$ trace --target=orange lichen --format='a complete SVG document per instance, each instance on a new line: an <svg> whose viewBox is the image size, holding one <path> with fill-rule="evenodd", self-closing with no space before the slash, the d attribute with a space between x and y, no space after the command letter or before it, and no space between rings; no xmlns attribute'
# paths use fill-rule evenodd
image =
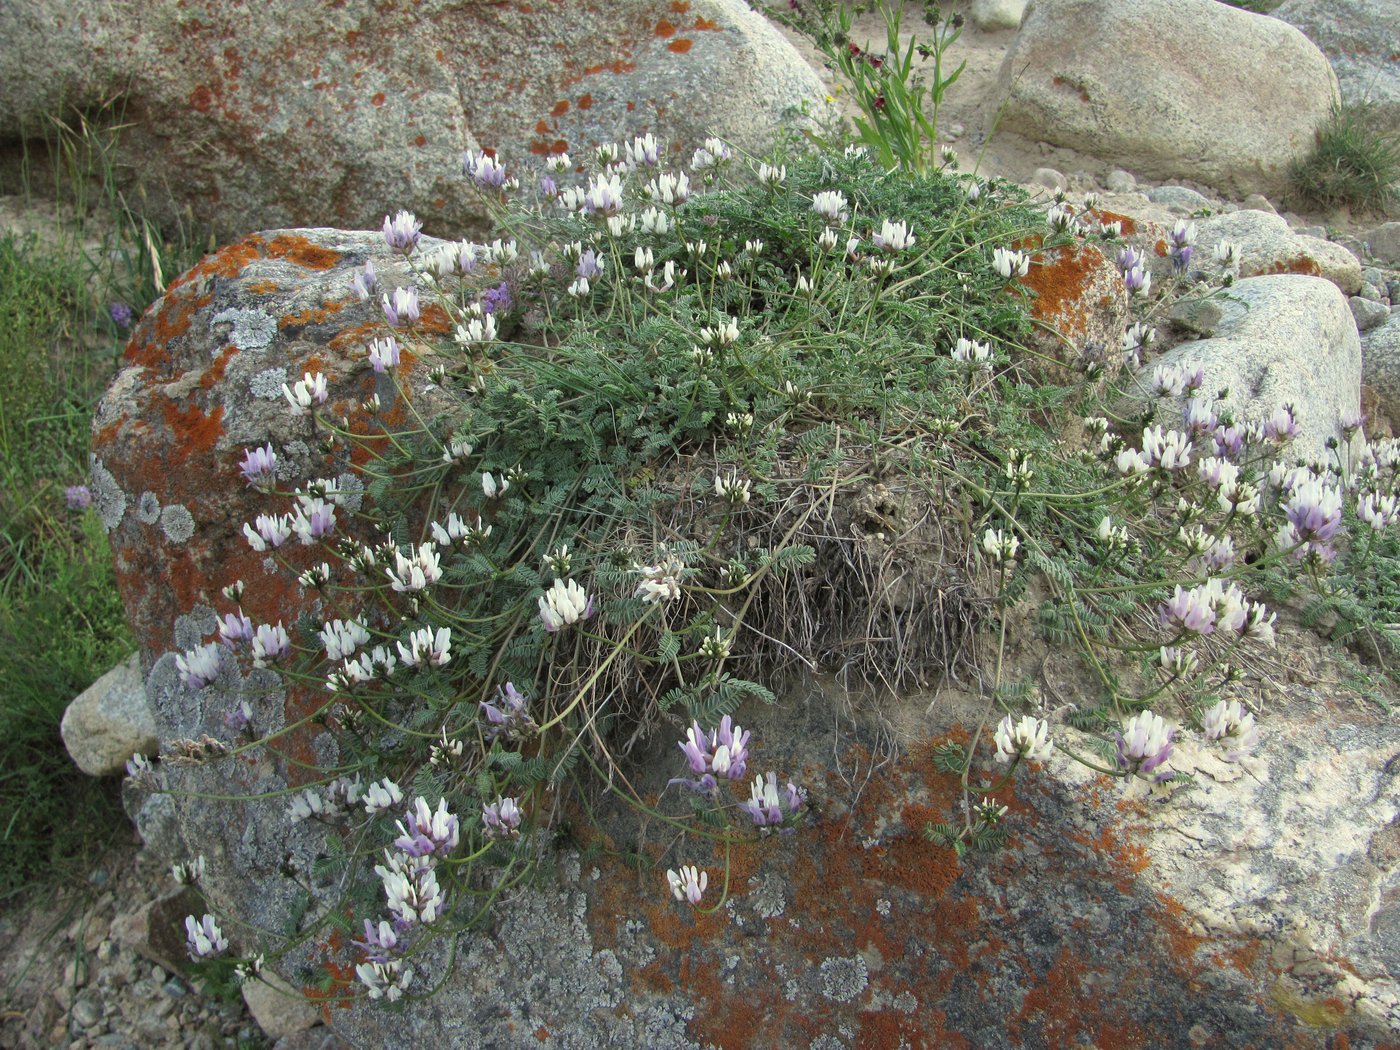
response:
<svg viewBox="0 0 1400 1050"><path fill-rule="evenodd" d="M675 53L682 54L687 52L693 47L693 42L688 38L679 38L666 45L667 49Z"/></svg>
<svg viewBox="0 0 1400 1050"><path fill-rule="evenodd" d="M339 263L341 256L339 252L316 244L300 234L283 233L277 236L267 246L267 256L273 258L286 259L306 269L321 271L331 269Z"/></svg>
<svg viewBox="0 0 1400 1050"><path fill-rule="evenodd" d="M570 107L570 102L566 99L561 99L556 102L550 113L551 117L560 117L567 113Z"/></svg>
<svg viewBox="0 0 1400 1050"><path fill-rule="evenodd" d="M1291 274L1301 274L1310 276L1321 277L1324 273L1316 260L1306 256L1299 255L1286 259L1277 261L1257 273L1262 275Z"/></svg>
<svg viewBox="0 0 1400 1050"><path fill-rule="evenodd" d="M223 434L222 423L224 410L222 405L216 406L213 412L207 414L196 405L182 405L170 400L164 407L162 415L173 439L171 450L185 457L211 450Z"/></svg>
<svg viewBox="0 0 1400 1050"><path fill-rule="evenodd" d="M593 101L591 93L585 93L578 98L577 103L578 108L582 110L587 110L591 108Z"/></svg>
<svg viewBox="0 0 1400 1050"><path fill-rule="evenodd" d="M267 280L249 282L246 286L247 292L254 295L265 295L274 293L280 290L280 286L275 281Z"/></svg>
<svg viewBox="0 0 1400 1050"><path fill-rule="evenodd" d="M385 93L381 91L372 95L370 100L372 105L379 107L384 105L386 101L386 97Z"/></svg>
<svg viewBox="0 0 1400 1050"><path fill-rule="evenodd" d="M666 19L662 19L657 24L655 28L656 35L660 37L669 37L675 34L676 30L675 25Z"/></svg>
<svg viewBox="0 0 1400 1050"><path fill-rule="evenodd" d="M1041 265L1033 266L1019 282L1036 293L1031 308L1033 318L1067 334L1082 333L1099 304L1088 302L1088 291L1096 277L1106 272L1108 262L1101 250L1095 246L1086 244L1058 249L1055 257L1043 260Z"/></svg>
<svg viewBox="0 0 1400 1050"><path fill-rule="evenodd" d="M719 31L720 27L715 21L707 19L703 17L697 17L692 29L696 31Z"/></svg>
<svg viewBox="0 0 1400 1050"><path fill-rule="evenodd" d="M322 323L341 310L348 304L343 301L332 301L320 308L309 308L297 312L282 315L278 321L279 328L283 330L294 328L301 328L311 324Z"/></svg>

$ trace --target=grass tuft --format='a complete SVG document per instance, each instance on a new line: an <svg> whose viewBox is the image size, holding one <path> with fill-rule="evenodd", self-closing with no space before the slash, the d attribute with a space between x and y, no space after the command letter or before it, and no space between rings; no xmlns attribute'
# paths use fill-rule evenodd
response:
<svg viewBox="0 0 1400 1050"><path fill-rule="evenodd" d="M1345 205L1355 211L1390 212L1400 200L1400 140L1375 130L1371 117L1371 106L1367 104L1343 104L1334 109L1327 122L1319 129L1315 146L1307 156L1293 165L1290 171L1291 180L1300 193L1309 200L1325 207Z"/></svg>

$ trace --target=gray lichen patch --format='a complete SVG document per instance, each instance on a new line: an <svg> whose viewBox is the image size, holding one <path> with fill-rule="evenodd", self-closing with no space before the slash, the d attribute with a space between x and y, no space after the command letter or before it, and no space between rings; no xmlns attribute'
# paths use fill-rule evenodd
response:
<svg viewBox="0 0 1400 1050"><path fill-rule="evenodd" d="M210 321L211 332L217 324L232 323L229 341L241 350L262 350L271 344L277 335L277 320L266 312L245 308L230 308L219 312Z"/></svg>
<svg viewBox="0 0 1400 1050"><path fill-rule="evenodd" d="M337 488L340 493L339 503L346 510L353 513L361 509L365 487L362 478L356 473L347 471L340 474L335 479Z"/></svg>
<svg viewBox="0 0 1400 1050"><path fill-rule="evenodd" d="M258 372L249 379L249 392L255 398L266 400L276 400L282 396L283 388L287 381L288 375L286 368L278 367Z"/></svg>
<svg viewBox="0 0 1400 1050"><path fill-rule="evenodd" d="M868 969L865 961L860 955L851 957L835 957L824 960L820 967L822 986L822 993L826 998L840 1002L849 1002L860 996L866 988L868 979Z"/></svg>
<svg viewBox="0 0 1400 1050"><path fill-rule="evenodd" d="M119 525L125 513L127 502L126 496L113 475L106 469L101 460L93 457L91 461L91 488L94 506L105 529L110 532Z"/></svg>
<svg viewBox="0 0 1400 1050"><path fill-rule="evenodd" d="M159 501L155 494L148 490L142 494L138 501L136 512L138 518L143 524L154 525L161 515L161 509Z"/></svg>
<svg viewBox="0 0 1400 1050"><path fill-rule="evenodd" d="M166 507L160 514L161 526L165 535L170 542L177 544L183 544L193 535L195 528L195 521L188 509L181 505L177 504Z"/></svg>

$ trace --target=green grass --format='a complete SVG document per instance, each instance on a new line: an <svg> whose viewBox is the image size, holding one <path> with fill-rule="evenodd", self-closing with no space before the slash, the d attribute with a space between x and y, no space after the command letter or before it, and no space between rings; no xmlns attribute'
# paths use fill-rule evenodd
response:
<svg viewBox="0 0 1400 1050"><path fill-rule="evenodd" d="M42 236L0 232L0 902L31 886L80 876L123 825L115 779L98 781L82 774L66 754L58 727L68 701L135 648L125 623L105 534L93 512L73 512L66 507L65 488L87 481L91 409L117 370L124 335L107 311L113 301L128 304L137 316L163 289L163 275L179 272L199 254L182 230L173 245L127 207L112 178L113 131L58 124L45 152L53 169L44 181L58 188L58 203L39 209L58 218Z"/></svg>
<svg viewBox="0 0 1400 1050"><path fill-rule="evenodd" d="M1377 132L1370 118L1370 107L1363 104L1344 104L1336 108L1317 134L1317 140L1311 152L1291 168L1290 177L1298 192L1310 201L1326 207L1345 205L1355 211L1388 212L1400 202L1400 139Z"/></svg>

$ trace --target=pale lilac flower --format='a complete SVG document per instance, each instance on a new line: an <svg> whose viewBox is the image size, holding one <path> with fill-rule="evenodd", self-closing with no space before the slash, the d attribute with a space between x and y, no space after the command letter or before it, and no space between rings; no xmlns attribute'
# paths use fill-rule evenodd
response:
<svg viewBox="0 0 1400 1050"><path fill-rule="evenodd" d="M1163 671L1173 678L1189 674L1194 671L1198 663L1198 656L1190 650L1183 647L1176 647L1164 646L1159 650L1159 662Z"/></svg>
<svg viewBox="0 0 1400 1050"><path fill-rule="evenodd" d="M1139 367L1141 363L1141 351L1156 341L1157 334L1156 329L1141 322L1136 322L1127 329L1122 339L1123 358L1133 368Z"/></svg>
<svg viewBox="0 0 1400 1050"><path fill-rule="evenodd" d="M132 309L125 302L115 301L109 304L108 311L109 316L118 327L124 329L129 328L135 318Z"/></svg>
<svg viewBox="0 0 1400 1050"><path fill-rule="evenodd" d="M393 327L415 324L420 318L420 307L417 289L413 287L396 287L392 294L385 292L381 300L382 309L388 324Z"/></svg>
<svg viewBox="0 0 1400 1050"><path fill-rule="evenodd" d="M263 552L270 548L277 548L292 535L290 520L286 515L258 515L253 525L244 523L243 532L250 546L257 552Z"/></svg>
<svg viewBox="0 0 1400 1050"><path fill-rule="evenodd" d="M66 506L71 510L84 510L92 505L93 499L89 486L81 484L67 487L65 491Z"/></svg>
<svg viewBox="0 0 1400 1050"><path fill-rule="evenodd" d="M363 796L363 806L368 815L373 816L386 811L400 804L403 798L402 789L391 779L386 777L379 781L371 783L365 790Z"/></svg>
<svg viewBox="0 0 1400 1050"><path fill-rule="evenodd" d="M255 667L266 668L269 662L289 654L291 650L290 637L280 621L277 625L259 625L254 634L252 641L252 647Z"/></svg>
<svg viewBox="0 0 1400 1050"><path fill-rule="evenodd" d="M1054 751L1049 735L1049 724L1044 720L1026 714L1018 721L1008 714L998 725L994 735L997 761L1008 762L1023 756L1034 761L1046 761Z"/></svg>
<svg viewBox="0 0 1400 1050"><path fill-rule="evenodd" d="M393 844L394 848L411 857L445 856L459 845L460 829L458 818L448 810L446 799L441 798L435 812L424 797L418 796L402 821L397 824L400 834Z"/></svg>
<svg viewBox="0 0 1400 1050"><path fill-rule="evenodd" d="M408 555L398 548L394 550L395 568L385 570L394 591L402 593L421 591L441 579L440 556L434 543L426 542L419 545L410 547Z"/></svg>
<svg viewBox="0 0 1400 1050"><path fill-rule="evenodd" d="M1246 443L1247 431L1245 427L1239 424L1228 426L1222 424L1217 427L1212 436L1215 448L1216 455L1231 460L1237 460L1240 456Z"/></svg>
<svg viewBox="0 0 1400 1050"><path fill-rule="evenodd" d="M1191 398L1183 411L1183 424L1186 430L1193 438L1214 433L1218 425L1218 419L1212 407L1212 401L1198 396Z"/></svg>
<svg viewBox="0 0 1400 1050"><path fill-rule="evenodd" d="M218 956L228 949L229 943L224 937L212 914L205 914L198 922L193 915L186 916L185 925L187 936L187 949L191 958L197 961Z"/></svg>
<svg viewBox="0 0 1400 1050"><path fill-rule="evenodd" d="M402 640L396 644L400 658L406 666L415 667L421 664L440 666L447 664L451 658L450 644L451 640L451 629L445 626L438 628L435 632L429 627L418 628L409 635L407 648Z"/></svg>
<svg viewBox="0 0 1400 1050"><path fill-rule="evenodd" d="M1123 276L1125 286L1130 294L1145 298L1150 294L1152 276L1151 272L1139 265L1127 270Z"/></svg>
<svg viewBox="0 0 1400 1050"><path fill-rule="evenodd" d="M479 705L488 723L485 734L490 739L501 737L516 739L533 733L537 727L527 710L528 700L510 681L498 690L497 702L482 701Z"/></svg>
<svg viewBox="0 0 1400 1050"><path fill-rule="evenodd" d="M1232 489L1239 477L1239 467L1229 460L1215 456L1210 456L1198 461L1198 475L1205 484L1213 490Z"/></svg>
<svg viewBox="0 0 1400 1050"><path fill-rule="evenodd" d="M1001 248L995 248L993 254L992 266L999 275L1008 280L1014 276L1023 277L1028 274L1030 259L1028 254L1018 251Z"/></svg>
<svg viewBox="0 0 1400 1050"><path fill-rule="evenodd" d="M1395 495L1383 495L1377 492L1367 491L1359 496L1357 512L1358 518L1377 532L1382 532L1397 520L1400 513Z"/></svg>
<svg viewBox="0 0 1400 1050"><path fill-rule="evenodd" d="M464 173L475 182L480 189L500 189L506 184L506 172L496 157L483 152L467 151L462 155Z"/></svg>
<svg viewBox="0 0 1400 1050"><path fill-rule="evenodd" d="M200 689L217 679L219 667L219 646L215 643L206 643L177 656L176 663L181 681L190 689Z"/></svg>
<svg viewBox="0 0 1400 1050"><path fill-rule="evenodd" d="M708 885L708 873L692 865L682 866L679 873L673 869L667 871L666 876L671 892L677 901L687 901L693 906L698 906Z"/></svg>
<svg viewBox="0 0 1400 1050"><path fill-rule="evenodd" d="M303 545L310 545L332 533L335 527L335 504L317 497L298 496L300 503L293 515L290 526Z"/></svg>
<svg viewBox="0 0 1400 1050"><path fill-rule="evenodd" d="M235 649L239 643L251 643L253 635L253 624L240 608L237 612L226 614L220 622L219 627L220 640L228 649Z"/></svg>
<svg viewBox="0 0 1400 1050"><path fill-rule="evenodd" d="M277 457L270 443L261 448L247 449L240 464L240 471L250 486L266 491L274 484L277 464Z"/></svg>
<svg viewBox="0 0 1400 1050"><path fill-rule="evenodd" d="M1366 421L1366 416L1359 411L1348 410L1341 413L1339 420L1339 426L1344 436L1349 438L1361 429Z"/></svg>
<svg viewBox="0 0 1400 1050"><path fill-rule="evenodd" d="M367 260L363 270L355 274L351 281L352 288L361 302L367 301L372 295L378 281L372 260Z"/></svg>
<svg viewBox="0 0 1400 1050"><path fill-rule="evenodd" d="M1158 617L1163 624L1185 635L1209 635L1214 631L1216 614L1214 603L1209 592L1202 587L1187 590L1178 584L1171 599L1159 606Z"/></svg>
<svg viewBox="0 0 1400 1050"><path fill-rule="evenodd" d="M386 337L374 339L369 346L368 359L374 372L380 374L400 364L400 348L392 334Z"/></svg>
<svg viewBox="0 0 1400 1050"><path fill-rule="evenodd" d="M629 168L635 168L639 166L655 167L659 163L660 155L660 147L653 134L649 133L643 136L635 138L630 142L624 144L626 155L626 161Z"/></svg>
<svg viewBox="0 0 1400 1050"><path fill-rule="evenodd" d="M406 210L401 210L391 219L386 215L384 221L382 231L387 246L392 250L405 255L410 255L417 246L421 233L421 225L413 214Z"/></svg>
<svg viewBox="0 0 1400 1050"><path fill-rule="evenodd" d="M1238 762L1258 746L1260 738L1253 713L1244 708L1239 700L1219 700L1202 718L1203 729L1208 739L1225 742L1227 749L1226 760L1232 762Z"/></svg>
<svg viewBox="0 0 1400 1050"><path fill-rule="evenodd" d="M1173 729L1162 719L1151 711L1144 711L1127 719L1116 737L1118 767L1127 773L1144 775L1156 772L1155 780L1168 780L1173 775L1166 766L1171 754Z"/></svg>
<svg viewBox="0 0 1400 1050"><path fill-rule="evenodd" d="M398 945L398 938L391 923L382 919L376 926L370 919L364 919L365 935L363 939L356 939L352 942L364 951L369 962L388 963Z"/></svg>
<svg viewBox="0 0 1400 1050"><path fill-rule="evenodd" d="M848 203L847 199L840 191L828 191L817 192L813 198L812 208L829 226L845 220Z"/></svg>
<svg viewBox="0 0 1400 1050"><path fill-rule="evenodd" d="M979 202L983 193L983 187L979 180L973 179L969 185L966 194L969 203L975 205Z"/></svg>
<svg viewBox="0 0 1400 1050"><path fill-rule="evenodd" d="M539 615L545 630L550 633L589 618L593 612L593 599L573 580L556 579L544 595L538 599Z"/></svg>
<svg viewBox="0 0 1400 1050"><path fill-rule="evenodd" d="M751 799L742 806L756 827L765 833L773 827L779 825L800 810L806 799L806 792L789 781L784 790L780 793L777 784L776 773L770 771L764 776L755 777L751 792Z"/></svg>
<svg viewBox="0 0 1400 1050"><path fill-rule="evenodd" d="M499 797L494 803L483 804L482 817L484 833L488 839L497 840L518 837L522 818L517 799L513 797L509 798Z"/></svg>
<svg viewBox="0 0 1400 1050"><path fill-rule="evenodd" d="M600 255L592 248L582 250L579 254L575 268L575 272L580 279L589 280L595 280L604 273L606 259Z"/></svg>
<svg viewBox="0 0 1400 1050"><path fill-rule="evenodd" d="M1143 455L1151 465L1170 471L1182 469L1189 465L1192 448L1192 442L1189 436L1177 431L1164 431L1161 426L1148 427L1143 434Z"/></svg>
<svg viewBox="0 0 1400 1050"><path fill-rule="evenodd" d="M354 654L358 647L368 642L371 636L366 628L356 620L346 620L336 619L326 623L318 634L325 651L327 660L333 662L342 660Z"/></svg>
<svg viewBox="0 0 1400 1050"><path fill-rule="evenodd" d="M411 982L415 972L412 966L405 965L399 958L383 961L370 961L356 965L356 975L365 986L370 1000L383 998L392 1003L401 998Z"/></svg>
<svg viewBox="0 0 1400 1050"><path fill-rule="evenodd" d="M1295 541L1319 547L1330 544L1340 530L1342 521L1342 495L1340 489L1317 480L1297 484L1283 507Z"/></svg>
<svg viewBox="0 0 1400 1050"><path fill-rule="evenodd" d="M1154 396L1161 398L1182 396L1194 387L1192 385L1195 375L1189 366L1182 364L1160 364L1154 367L1151 383L1151 389Z"/></svg>
<svg viewBox="0 0 1400 1050"><path fill-rule="evenodd" d="M291 796L287 808L288 817L295 824L314 817L324 819L336 816L339 811L335 801L326 797L321 791L313 786Z"/></svg>
<svg viewBox="0 0 1400 1050"><path fill-rule="evenodd" d="M1141 269L1144 265L1146 260L1142 252L1137 248L1130 246L1125 246L1117 253L1116 263L1121 273L1125 275L1134 268Z"/></svg>
<svg viewBox="0 0 1400 1050"><path fill-rule="evenodd" d="M1298 426L1295 416L1296 410L1292 404L1286 404L1276 409L1263 426L1264 437L1281 444L1286 442L1297 436Z"/></svg>
<svg viewBox="0 0 1400 1050"><path fill-rule="evenodd" d="M724 715L718 728L707 737L696 720L687 731L687 739L678 743L692 772L698 775L698 780L671 780L701 793L712 793L720 776L734 781L743 779L747 772L748 746L751 733L734 724L730 716Z"/></svg>
<svg viewBox="0 0 1400 1050"><path fill-rule="evenodd" d="M388 909L404 927L435 922L442 915L445 904L445 894L438 884L435 870L427 857L415 858L403 854L386 851L386 865L376 865L375 872L380 877L385 892Z"/></svg>
<svg viewBox="0 0 1400 1050"><path fill-rule="evenodd" d="M623 207L623 187L617 175L601 175L591 178L583 200L583 210L591 215L605 217L614 216L621 212Z"/></svg>
<svg viewBox="0 0 1400 1050"><path fill-rule="evenodd" d="M700 148L696 149L692 155L690 165L692 170L698 172L715 168L729 161L732 155L728 147L720 140L716 138L707 138Z"/></svg>
<svg viewBox="0 0 1400 1050"><path fill-rule="evenodd" d="M308 372L293 386L283 385L283 392L292 409L294 415L302 415L314 405L324 404L328 399L328 390L325 376L319 372L313 374Z"/></svg>

